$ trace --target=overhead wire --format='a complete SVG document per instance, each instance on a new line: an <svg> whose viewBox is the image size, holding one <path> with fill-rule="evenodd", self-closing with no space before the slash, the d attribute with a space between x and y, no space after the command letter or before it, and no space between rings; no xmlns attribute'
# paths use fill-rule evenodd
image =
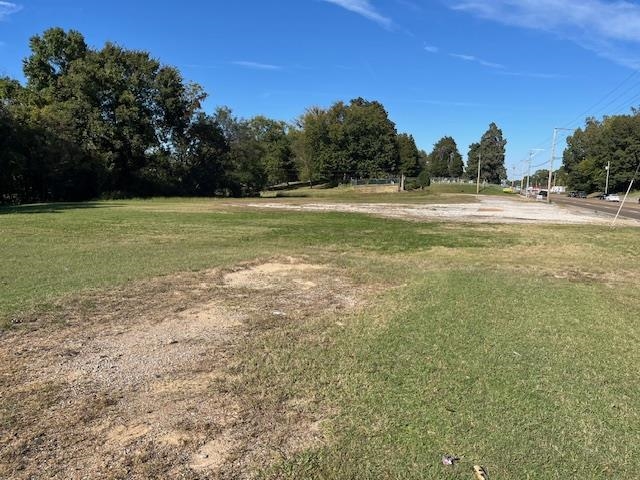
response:
<svg viewBox="0 0 640 480"><path fill-rule="evenodd" d="M577 128L582 121L590 116L594 117L603 112L612 105L616 104L612 111L616 114L620 113L626 108L630 108L636 100L640 100L640 93L635 89L640 88L640 80L629 85L627 84L640 74L640 70L635 70L626 77L597 101L561 127L562 129L571 128ZM550 136L536 144L533 149L548 145L554 137ZM531 169L539 168L549 163L547 160L536 165L532 165ZM529 160L526 158L519 163L524 163ZM626 96L631 92L632 96ZM623 102L618 102L621 98Z"/></svg>
<svg viewBox="0 0 640 480"><path fill-rule="evenodd" d="M570 128L575 122L580 121L587 115L594 115L605 108L608 104L603 107L597 111L593 111L599 104L605 101L608 97L612 95L620 89L623 85L629 81L634 77L640 73L638 70L635 70L629 75L621 82L608 92L599 100L590 106L566 124L561 127L564 128ZM631 89L627 89L623 94L629 91ZM637 84L633 86L637 86Z"/></svg>
<svg viewBox="0 0 640 480"><path fill-rule="evenodd" d="M563 125L562 128L570 128L577 122L579 122L587 116L593 116L605 110L610 105L622 97L636 87L640 87L640 81L634 84L615 97L606 104L597 110L593 110L595 108L615 93L634 77L640 74L640 71L634 69L634 71L608 92L596 102L568 122ZM552 140L552 136L545 140L540 142L535 147L545 145ZM623 103L627 103L631 100L635 100L640 94L623 101Z"/></svg>

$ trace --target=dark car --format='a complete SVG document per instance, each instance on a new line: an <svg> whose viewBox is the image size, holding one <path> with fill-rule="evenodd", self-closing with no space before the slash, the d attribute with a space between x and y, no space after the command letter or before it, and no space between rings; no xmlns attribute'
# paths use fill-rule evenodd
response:
<svg viewBox="0 0 640 480"><path fill-rule="evenodd" d="M582 191L578 191L575 196L578 198L587 198L587 196L586 192Z"/></svg>
<svg viewBox="0 0 640 480"><path fill-rule="evenodd" d="M568 191L568 197L570 197L574 198L578 196L578 192L574 191L570 191L569 193Z"/></svg>

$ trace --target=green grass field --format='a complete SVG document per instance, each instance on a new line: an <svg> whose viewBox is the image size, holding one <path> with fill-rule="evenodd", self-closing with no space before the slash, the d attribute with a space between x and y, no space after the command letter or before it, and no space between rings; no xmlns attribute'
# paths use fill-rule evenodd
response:
<svg viewBox="0 0 640 480"><path fill-rule="evenodd" d="M255 211L226 201L157 199L22 207L0 210L0 316L4 328L12 328L10 319L27 311L45 311L61 299L99 292L147 278L273 258L284 255L305 257L305 261L338 267L358 285L376 290L363 310L345 320L336 315L323 323L287 324L256 340L247 337L238 373L250 390L270 392L270 399L304 398L333 412L322 423L328 442L280 460L255 475L266 478L383 479L471 479L470 466L482 463L494 479L638 478L640 470L640 329L636 328L640 312L640 252L635 229L574 226L495 225L406 222L354 214ZM442 453L462 456L460 466L444 467L439 463ZM410 201L430 201L437 193L415 193ZM322 327L322 335L309 334Z"/></svg>

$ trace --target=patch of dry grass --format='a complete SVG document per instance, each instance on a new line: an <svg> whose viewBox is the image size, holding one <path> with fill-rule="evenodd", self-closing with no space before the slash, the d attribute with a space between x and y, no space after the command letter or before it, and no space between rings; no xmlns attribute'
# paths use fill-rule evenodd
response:
<svg viewBox="0 0 640 480"><path fill-rule="evenodd" d="M148 202L118 202L116 207L3 218L3 228L13 232L0 240L9 254L0 284L12 297L14 327L0 332L0 477L95 478L247 478L257 474L269 478L469 478L469 468L448 469L438 464L442 453L462 454L465 462L483 462L495 478L631 478L638 468L637 413L635 366L638 360L635 319L640 308L636 294L640 261L636 229L625 228L419 223L350 214L248 212L221 202L160 200Z"/></svg>
<svg viewBox="0 0 640 480"><path fill-rule="evenodd" d="M152 476L195 478L217 475L244 478L249 472L322 442L323 435L318 425L326 411L308 403L309 399L269 388L269 381L248 362L252 356L258 365L269 359L270 351L263 348L265 339L279 329L291 332L288 343L297 343L304 328L317 329L328 312L342 311L347 316L361 304L363 294L329 266L307 264L291 257L265 263L241 265L232 270L216 270L167 276L108 291L61 299L55 308L44 314L25 314L17 319L24 327L4 333L0 347L0 379L3 396L0 408L2 421L0 475L9 478L31 478L35 475L64 479L87 475L97 478L148 478Z"/></svg>

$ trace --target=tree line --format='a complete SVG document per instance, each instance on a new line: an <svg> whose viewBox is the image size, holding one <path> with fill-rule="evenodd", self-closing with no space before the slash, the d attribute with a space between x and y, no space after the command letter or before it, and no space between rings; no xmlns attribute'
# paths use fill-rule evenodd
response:
<svg viewBox="0 0 640 480"><path fill-rule="evenodd" d="M466 169L454 139L447 136L438 141L430 154L418 149L412 135L398 132L382 103L359 98L346 102L338 101L328 108L310 107L292 124L260 116L246 119L236 117L228 107L219 107L210 115L201 106L207 95L199 84L186 82L178 69L161 64L147 52L127 49L108 41L101 49L89 48L81 32L52 28L30 39L30 55L22 62L26 84L7 77L0 78L0 203L85 200L94 198L162 195L253 196L268 185L299 181L336 183L355 178L408 175L421 177L423 186L431 177L475 177L477 162L481 158L481 179L495 183L506 177L504 166L505 141L498 126L492 123L479 142L470 146Z"/></svg>
<svg viewBox="0 0 640 480"><path fill-rule="evenodd" d="M633 177L640 162L640 110L633 108L631 114L606 116L601 121L591 117L586 120L584 128L577 128L572 135L567 138L567 146L563 155L563 169L567 175L568 185L573 189L589 192L604 191L607 178L607 166L610 165L609 178L609 192L622 191L627 189Z"/></svg>

